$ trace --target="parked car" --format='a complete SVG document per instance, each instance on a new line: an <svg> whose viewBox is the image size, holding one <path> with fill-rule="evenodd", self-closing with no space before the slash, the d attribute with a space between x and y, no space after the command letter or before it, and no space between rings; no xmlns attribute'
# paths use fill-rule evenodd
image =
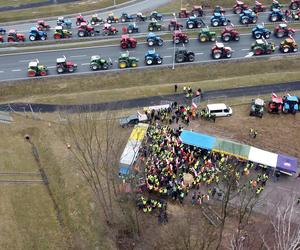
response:
<svg viewBox="0 0 300 250"><path fill-rule="evenodd" d="M232 115L233 113L232 108L223 103L218 103L216 104L207 104L206 109L205 107L205 112L208 114L215 115L217 117L227 117Z"/></svg>
<svg viewBox="0 0 300 250"><path fill-rule="evenodd" d="M139 123L140 122L144 122L148 121L148 118L146 114L140 114L138 111L137 114L130 115L119 119L120 126L124 128L127 127L133 126Z"/></svg>

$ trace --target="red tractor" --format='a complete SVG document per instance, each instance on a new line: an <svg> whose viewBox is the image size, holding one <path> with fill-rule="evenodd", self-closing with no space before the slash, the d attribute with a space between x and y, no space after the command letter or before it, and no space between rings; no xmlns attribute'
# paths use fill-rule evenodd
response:
<svg viewBox="0 0 300 250"><path fill-rule="evenodd" d="M259 1L255 1L255 7L254 5L253 10L255 13L262 12L266 11L267 7L267 6L264 5L260 2Z"/></svg>
<svg viewBox="0 0 300 250"><path fill-rule="evenodd" d="M24 34L20 34L15 31L17 30L11 30L8 32L7 41L8 42L25 42L25 36Z"/></svg>
<svg viewBox="0 0 300 250"><path fill-rule="evenodd" d="M76 69L77 71L77 64L76 64L71 61L67 61L66 57L64 56L60 58L57 58L56 63L56 67L57 73L61 74L62 73L68 72L69 73L73 73Z"/></svg>
<svg viewBox="0 0 300 250"><path fill-rule="evenodd" d="M191 13L189 10L188 12L186 8L181 8L179 13L178 16L180 18L188 18L191 14Z"/></svg>
<svg viewBox="0 0 300 250"><path fill-rule="evenodd" d="M203 16L203 10L202 6L196 5L198 6L193 6L193 8L191 12L191 15L193 15L197 17L199 17Z"/></svg>
<svg viewBox="0 0 300 250"><path fill-rule="evenodd" d="M0 43L3 43L4 41L3 36L0 36Z"/></svg>
<svg viewBox="0 0 300 250"><path fill-rule="evenodd" d="M225 28L224 28L221 33L221 37L222 41L226 42L233 41L238 41L240 40L240 36L238 31L237 30L232 27L234 26L229 26Z"/></svg>
<svg viewBox="0 0 300 250"><path fill-rule="evenodd" d="M106 36L115 35L118 33L118 29L117 31L116 27L112 26L111 24L105 23L102 30L103 30L103 35Z"/></svg>
<svg viewBox="0 0 300 250"><path fill-rule="evenodd" d="M173 32L173 42L176 44L182 43L187 44L189 42L189 38L188 38L187 34L180 30L177 30Z"/></svg>
<svg viewBox="0 0 300 250"><path fill-rule="evenodd" d="M78 29L78 36L80 37L95 36L95 32L94 27L91 26L84 22L82 23L81 24Z"/></svg>
<svg viewBox="0 0 300 250"><path fill-rule="evenodd" d="M76 25L79 26L82 24L80 23L88 23L88 21L84 19L84 18L80 13L76 18Z"/></svg>
<svg viewBox="0 0 300 250"><path fill-rule="evenodd" d="M43 31L49 31L50 29L50 25L43 20L39 20L38 19L37 24L36 26L38 30Z"/></svg>
<svg viewBox="0 0 300 250"><path fill-rule="evenodd" d="M273 93L271 99L271 101L269 101L268 108L268 112L271 113L279 114L282 110L283 106L283 98L279 97L277 97L277 95Z"/></svg>
<svg viewBox="0 0 300 250"><path fill-rule="evenodd" d="M131 38L127 35L122 35L120 43L121 48L124 49L131 48L135 48L137 44L137 40L135 38Z"/></svg>
<svg viewBox="0 0 300 250"><path fill-rule="evenodd" d="M236 14L240 14L245 10L249 9L249 5L244 3L244 2L236 0L236 4L233 7L233 13Z"/></svg>
<svg viewBox="0 0 300 250"><path fill-rule="evenodd" d="M183 25L180 23L175 19L171 19L169 24L168 26L168 30L171 31L178 30L183 28Z"/></svg>
<svg viewBox="0 0 300 250"><path fill-rule="evenodd" d="M290 28L286 23L281 23L277 25L276 24L274 31L274 35L278 38L294 36L295 34L295 29Z"/></svg>
<svg viewBox="0 0 300 250"><path fill-rule="evenodd" d="M232 52L233 52L231 48L229 47L225 47L223 43L220 43L216 42L214 46L213 46L211 50L211 54L213 59L230 58L232 57Z"/></svg>

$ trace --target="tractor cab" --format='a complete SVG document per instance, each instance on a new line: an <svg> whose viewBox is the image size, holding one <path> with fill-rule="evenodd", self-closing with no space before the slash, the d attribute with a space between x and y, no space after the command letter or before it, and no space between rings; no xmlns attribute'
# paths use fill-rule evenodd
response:
<svg viewBox="0 0 300 250"><path fill-rule="evenodd" d="M147 17L140 12L139 11L136 15L136 20L139 21L146 21Z"/></svg>
<svg viewBox="0 0 300 250"><path fill-rule="evenodd" d="M48 24L43 20L38 20L37 22L37 26L39 30L49 30L50 29L50 25Z"/></svg>
<svg viewBox="0 0 300 250"><path fill-rule="evenodd" d="M146 56L151 56L151 57L155 55L156 52L155 49L151 49L150 51L149 49L145 55Z"/></svg>
<svg viewBox="0 0 300 250"><path fill-rule="evenodd" d="M279 26L280 29L286 30L288 27L286 23L280 23Z"/></svg>
<svg viewBox="0 0 300 250"><path fill-rule="evenodd" d="M178 16L180 17L178 18L186 18L190 16L191 14L191 13L189 10L188 12L186 8L181 8Z"/></svg>
<svg viewBox="0 0 300 250"><path fill-rule="evenodd" d="M225 12L224 8L218 5L217 5L214 10L213 12L215 13L219 13L224 15L225 13Z"/></svg>
<svg viewBox="0 0 300 250"><path fill-rule="evenodd" d="M195 7L194 5L191 13L192 15L201 16L203 15L203 10L202 6L198 5L195 5Z"/></svg>
<svg viewBox="0 0 300 250"><path fill-rule="evenodd" d="M215 44L215 48L222 49L224 48L224 44L219 42L216 42Z"/></svg>
<svg viewBox="0 0 300 250"><path fill-rule="evenodd" d="M78 26L82 24L80 23L87 22L81 14L77 16L76 19L76 25Z"/></svg>
<svg viewBox="0 0 300 250"><path fill-rule="evenodd" d="M100 18L99 19L98 14L94 14L93 16L92 14L91 23L93 25L95 25L103 22L102 18Z"/></svg>
<svg viewBox="0 0 300 250"><path fill-rule="evenodd" d="M15 29L11 29L10 31L9 29L8 36L12 36L12 37L16 38L17 34L16 30Z"/></svg>
<svg viewBox="0 0 300 250"><path fill-rule="evenodd" d="M110 13L107 18L107 20L106 18L107 23L117 23L119 20L119 18L113 15L115 14L111 13Z"/></svg>
<svg viewBox="0 0 300 250"><path fill-rule="evenodd" d="M35 60L37 61L33 61L29 62L28 69L36 71L38 68L39 64L39 60Z"/></svg>
<svg viewBox="0 0 300 250"><path fill-rule="evenodd" d="M257 116L261 118L262 118L264 110L264 100L263 100L259 98L258 98L254 100L252 100L252 101L250 109L250 114L248 115L253 116Z"/></svg>
<svg viewBox="0 0 300 250"><path fill-rule="evenodd" d="M66 57L64 56L61 58L57 58L56 62L58 66L59 65L66 66L67 60L66 62Z"/></svg>
<svg viewBox="0 0 300 250"><path fill-rule="evenodd" d="M268 107L268 111L271 113L277 113L277 114L281 111L282 111L283 102L283 98L279 97L276 96L278 95L273 94L271 100L272 101L269 101Z"/></svg>
<svg viewBox="0 0 300 250"><path fill-rule="evenodd" d="M88 25L88 23L84 22L82 22L79 27L79 29L81 29L85 30L90 31L94 29L92 26Z"/></svg>
<svg viewBox="0 0 300 250"><path fill-rule="evenodd" d="M157 12L158 11L154 11L152 12L151 12L150 16L150 20L161 20L162 19L162 15Z"/></svg>

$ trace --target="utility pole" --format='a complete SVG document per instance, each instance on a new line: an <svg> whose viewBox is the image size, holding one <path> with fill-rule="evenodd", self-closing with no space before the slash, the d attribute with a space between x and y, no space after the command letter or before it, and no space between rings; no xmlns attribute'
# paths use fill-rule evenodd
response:
<svg viewBox="0 0 300 250"><path fill-rule="evenodd" d="M172 68L174 71L175 67L175 56L176 48L176 44L173 39L174 48L173 53L173 59ZM177 23L176 13L173 13L173 15L175 19L176 23Z"/></svg>

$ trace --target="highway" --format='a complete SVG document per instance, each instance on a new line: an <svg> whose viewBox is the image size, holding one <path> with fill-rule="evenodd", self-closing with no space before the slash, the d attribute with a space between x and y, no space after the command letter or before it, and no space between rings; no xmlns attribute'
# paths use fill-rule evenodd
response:
<svg viewBox="0 0 300 250"><path fill-rule="evenodd" d="M122 12L126 12L130 14L135 14L142 11L146 9L155 9L155 6L158 7L157 1L151 1L149 2L146 0L147 4L144 5L143 2L139 2L133 5L133 7L130 6L122 8L121 10L118 9L112 13L116 16L120 17ZM26 39L25 43L33 44L37 42L31 42L28 38L30 28L36 25L36 23L32 22L30 23L22 23L13 25L13 24L6 25L0 26L7 30L16 29L20 33L25 34ZM228 10L225 16L236 26L242 26L239 21L239 15L233 14L231 10ZM135 22L139 28L139 33L145 34L149 31L147 30L150 19L145 22ZM47 40L49 41L54 40L53 35L55 31L56 20L50 20L49 23L51 27L51 30L47 32L48 36ZM82 39L77 36L78 30L75 23L75 18L72 18L73 25L71 30L73 35L71 39L75 41ZM269 12L259 13L258 23L271 23L268 19ZM165 15L161 23L163 24L163 30L167 31L170 20L174 18L172 15ZM95 26L95 30L100 31L95 37L90 37L90 39L98 39L105 38L102 31L103 25ZM212 15L211 11L207 11L202 19L206 25L211 26L210 21L211 15ZM123 25L128 25L128 23L118 23L113 25L117 28L119 32L117 37L120 37ZM111 11L99 14L99 17L101 17L105 20ZM184 27L183 29L185 30L186 19L183 18L179 19L178 17L178 21L182 23ZM92 15L86 15L86 20L90 21ZM2 46L8 43L5 34L4 39L5 41ZM162 0L160 4L163 4L163 2L168 2L168 0ZM300 21L292 21L296 23L300 23ZM1 43L0 46L1 49Z"/></svg>
<svg viewBox="0 0 300 250"><path fill-rule="evenodd" d="M94 72L89 67L90 57L98 54L105 58L111 58L113 62L113 67L108 71L119 71L117 63L118 58L122 52L126 52L126 50L121 49L119 45L109 45L105 46L98 46L78 48L62 49L55 49L48 51L22 52L18 53L0 55L0 81L7 81L28 79L27 74L27 67L30 60L39 59L40 63L47 66L49 70L49 77L57 76L56 69L56 58L60 57L64 55L70 60L78 64L78 70L73 74L89 74ZM211 49L213 42L201 43L194 37L186 46L186 48L193 51L196 56L194 63L205 63L213 61L211 57ZM228 61L228 60L243 59L249 57L249 51L251 44L255 41L250 34L241 34L241 38L239 42L232 42L225 44L233 49L233 55L231 59L221 59ZM166 41L162 47L156 47L156 51L163 57L163 64L158 67L171 66L173 62L174 46L172 41ZM147 43L138 43L137 48L128 50L131 56L135 56L140 60L138 68L145 68L156 67L154 66L145 66L144 57L148 49ZM280 51L279 53L277 46L275 53L264 57L278 56L283 55ZM271 36L272 39L278 46L281 40ZM295 39L300 41L300 33L296 33ZM297 53L292 53L293 54L300 54L299 50ZM184 45L178 45L178 47L182 47Z"/></svg>

